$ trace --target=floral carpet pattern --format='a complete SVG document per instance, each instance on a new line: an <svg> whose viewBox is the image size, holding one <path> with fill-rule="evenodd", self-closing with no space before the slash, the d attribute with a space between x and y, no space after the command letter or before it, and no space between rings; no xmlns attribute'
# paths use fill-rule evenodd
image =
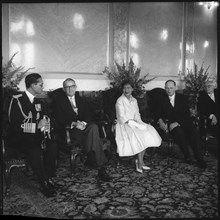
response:
<svg viewBox="0 0 220 220"><path fill-rule="evenodd" d="M203 172L196 166L187 164L182 162L181 158L178 154L178 149L168 160L165 151L161 150L152 156L152 163L148 163L150 155L146 154L144 161L152 168L141 175L135 171L134 159L130 160L124 159L116 169L114 160L111 160L107 166L107 171L112 177L112 181L108 182L102 182L96 178L97 170L87 168L78 161L74 177L70 179L69 172L69 159L67 155L61 153L60 162L57 171L56 181L60 185L57 196L52 198L47 198L39 192L37 183L33 175L26 176L25 170L18 169L12 173L12 178L11 191L8 197L4 198L3 203L3 215L41 217L63 219L107 218L211 218L218 218L218 159L215 154L210 154L204 157L207 163L207 169Z"/></svg>

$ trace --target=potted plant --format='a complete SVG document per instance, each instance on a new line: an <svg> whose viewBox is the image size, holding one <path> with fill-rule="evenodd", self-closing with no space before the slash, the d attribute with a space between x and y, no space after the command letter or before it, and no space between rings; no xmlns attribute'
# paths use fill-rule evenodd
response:
<svg viewBox="0 0 220 220"><path fill-rule="evenodd" d="M116 62L115 61L115 65L113 71L111 72L108 67L105 67L104 71L102 72L109 78L111 86L116 89L121 90L121 85L124 80L129 80L133 83L134 87L133 94L136 98L143 98L146 92L143 85L151 81L157 77L150 78L152 79L147 79L149 73L148 73L142 77L140 77L141 68L137 68L134 64L134 63L131 57L127 69L124 63L121 65Z"/></svg>
<svg viewBox="0 0 220 220"><path fill-rule="evenodd" d="M203 62L200 68L199 70L198 67L196 63L194 63L194 71L192 70L188 70L188 74L184 77L185 85L185 92L188 96L189 94L189 107L193 110L194 114L197 114L197 104L198 100L199 92L205 90L206 84L206 83L209 79L209 74L208 72L209 66L205 69L203 66Z"/></svg>
<svg viewBox="0 0 220 220"><path fill-rule="evenodd" d="M13 95L21 93L18 86L20 82L24 77L27 72L31 69L33 69L34 68L30 68L28 69L23 71L24 67L21 66L17 67L14 65L13 60L13 59L18 52L16 52L10 59L6 64L3 64L2 69L2 90L3 110L3 114L5 114L5 116L7 116L7 111L9 104L10 100L12 96ZM3 115L3 123L3 128L7 123L7 117L5 117Z"/></svg>

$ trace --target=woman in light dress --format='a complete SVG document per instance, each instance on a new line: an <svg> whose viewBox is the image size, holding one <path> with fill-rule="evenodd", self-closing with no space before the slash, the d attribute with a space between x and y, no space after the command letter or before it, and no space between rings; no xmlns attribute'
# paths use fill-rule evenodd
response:
<svg viewBox="0 0 220 220"><path fill-rule="evenodd" d="M117 119L116 130L116 135L117 151L120 156L131 156L137 154L136 165L136 169L138 173L143 173L143 169L146 170L151 169L145 165L143 159L145 152L146 148L151 147L160 147L162 139L157 132L154 127L148 124L144 123L141 119L138 106L137 101L132 95L133 87L132 82L127 80L122 83L123 94L117 99L115 107L116 107L116 115Z"/></svg>

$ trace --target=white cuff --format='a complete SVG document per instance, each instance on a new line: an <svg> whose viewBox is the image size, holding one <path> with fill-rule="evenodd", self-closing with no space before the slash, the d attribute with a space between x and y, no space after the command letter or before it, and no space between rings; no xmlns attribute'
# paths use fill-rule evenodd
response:
<svg viewBox="0 0 220 220"><path fill-rule="evenodd" d="M212 119L214 115L215 114L210 114L209 119Z"/></svg>
<svg viewBox="0 0 220 220"><path fill-rule="evenodd" d="M82 122L86 127L87 123L86 122L82 121Z"/></svg>

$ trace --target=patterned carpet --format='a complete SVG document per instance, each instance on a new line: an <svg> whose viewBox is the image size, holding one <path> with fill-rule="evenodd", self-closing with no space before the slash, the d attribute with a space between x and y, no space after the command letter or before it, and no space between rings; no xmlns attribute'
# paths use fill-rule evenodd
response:
<svg viewBox="0 0 220 220"><path fill-rule="evenodd" d="M78 161L75 176L71 179L69 176L69 159L66 154L61 154L56 180L61 186L56 197L47 199L39 192L37 183L33 175L28 176L23 169L18 169L12 173L12 182L10 195L4 199L3 215L14 215L66 219L101 218L218 218L218 159L214 152L205 157L207 164L207 169L202 173L198 167L186 164L181 161L181 154L175 146L168 164L166 149L163 145L152 157L152 163L147 163L150 153L146 153L145 158L146 163L153 169L140 174L135 171L134 160L124 159L117 170L112 159L107 166L107 170L114 179L110 182L102 182L96 179L97 171L86 167Z"/></svg>

